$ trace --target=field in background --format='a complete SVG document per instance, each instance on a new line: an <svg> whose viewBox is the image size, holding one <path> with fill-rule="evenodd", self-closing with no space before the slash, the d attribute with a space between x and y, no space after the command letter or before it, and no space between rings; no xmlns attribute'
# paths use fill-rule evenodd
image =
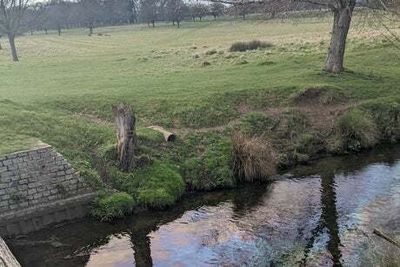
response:
<svg viewBox="0 0 400 267"><path fill-rule="evenodd" d="M261 91L270 96L267 100L271 106L282 105L293 92L306 87L332 85L348 90L357 100L399 95L399 51L380 38L365 38L368 34L352 31L345 63L349 71L339 76L325 74L321 71L329 38L330 18L295 21L233 21L184 23L180 29L164 25L151 28L142 25L104 28L98 28L90 38L84 29L71 30L58 37L56 33L27 35L17 39L21 62L11 63L8 48L0 51L0 154L23 148L33 143L38 139L55 146L73 160L82 157L100 145L114 141L114 133L110 125L112 104L122 101L132 104L137 112L140 126L159 124L186 132L198 129L206 132L208 128L223 126L243 115L240 104L247 101L246 109L257 109L257 99L251 99ZM248 41L255 39L273 43L273 48L240 53L228 53L228 48L234 41Z"/></svg>

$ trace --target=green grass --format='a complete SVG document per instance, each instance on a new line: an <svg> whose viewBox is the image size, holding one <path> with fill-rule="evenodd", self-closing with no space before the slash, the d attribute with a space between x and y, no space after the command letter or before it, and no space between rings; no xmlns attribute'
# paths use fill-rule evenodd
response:
<svg viewBox="0 0 400 267"><path fill-rule="evenodd" d="M227 125L234 124L244 116L246 129L262 135L264 125L269 125L271 120L259 113L271 107L283 107L292 105L292 97L307 88L341 88L353 102L359 102L400 97L400 63L398 50L380 39L368 38L356 31L351 32L346 55L346 72L341 75L331 75L321 71L329 41L330 18L317 19L313 18L302 21L231 21L184 23L180 29L165 25L149 28L142 26L131 26L100 28L95 30L108 35L89 37L83 28L71 30L58 37L57 33L28 35L16 39L20 57L20 63L11 63L8 49L0 50L0 154L30 147L37 139L52 145L69 159L76 168L84 171L94 184L100 184L99 178L93 170L96 166L93 156L107 154L107 149L115 143L115 135L112 125L111 105L122 101L131 104L136 112L138 119L138 134L141 147L139 152L156 160L156 169L171 165L177 181L169 193L161 193L155 197L144 188L141 200L163 206L156 201L165 197L167 203L175 201L181 194L181 186L177 177L186 173L189 177L183 177L186 183L196 189L208 189L234 185L229 168L229 129L223 129ZM274 45L261 50L231 53L227 51L234 42L258 40ZM177 130L178 140L171 144L164 144L161 136L143 128L153 124L157 124ZM306 133L297 140L304 151L312 138ZM397 131L398 126L388 129L378 125L382 131ZM137 179L133 184L135 194L139 194ZM210 184L203 179L208 175L214 179ZM210 62L210 66L202 67L204 61ZM371 104L367 108L377 107Z"/></svg>

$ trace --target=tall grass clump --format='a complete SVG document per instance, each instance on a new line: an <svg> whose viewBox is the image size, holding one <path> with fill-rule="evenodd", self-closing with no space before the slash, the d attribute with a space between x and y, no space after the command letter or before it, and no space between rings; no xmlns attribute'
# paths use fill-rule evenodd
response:
<svg viewBox="0 0 400 267"><path fill-rule="evenodd" d="M244 42L237 42L233 43L229 49L230 52L242 52L250 50L254 50L266 48L274 46L270 43L264 42L257 40L252 40L254 41Z"/></svg>
<svg viewBox="0 0 400 267"><path fill-rule="evenodd" d="M376 125L373 119L370 114L362 111L358 109L353 109L344 114L338 121L338 128L339 134L341 139L342 149L346 151L354 151L356 152L365 149L370 148L377 144L379 139L379 133Z"/></svg>
<svg viewBox="0 0 400 267"><path fill-rule="evenodd" d="M268 181L272 175L276 174L277 168L277 159L276 154L270 143L262 138L254 137L250 138L240 133L236 133L232 138L233 150L233 168L235 175L240 182Z"/></svg>
<svg viewBox="0 0 400 267"><path fill-rule="evenodd" d="M91 212L93 216L103 221L110 221L117 218L121 218L128 214L132 213L135 202L132 196L126 193L122 192L118 192L111 195L102 196L95 201L94 206Z"/></svg>

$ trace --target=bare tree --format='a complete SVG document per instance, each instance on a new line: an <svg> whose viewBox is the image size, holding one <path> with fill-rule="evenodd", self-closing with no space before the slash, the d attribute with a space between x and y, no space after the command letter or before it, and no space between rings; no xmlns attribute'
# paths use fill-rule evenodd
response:
<svg viewBox="0 0 400 267"><path fill-rule="evenodd" d="M165 7L166 9L167 18L173 22L174 23L176 22L178 28L180 28L180 23L184 18L185 13L187 9L187 7L183 1L181 0L168 0Z"/></svg>
<svg viewBox="0 0 400 267"><path fill-rule="evenodd" d="M210 5L210 13L214 18L216 21L216 18L223 15L225 11L225 5L221 3L215 2Z"/></svg>
<svg viewBox="0 0 400 267"><path fill-rule="evenodd" d="M194 21L197 17L201 21L203 17L207 16L210 12L209 10L209 6L200 2L197 1L190 5L190 7L191 15Z"/></svg>
<svg viewBox="0 0 400 267"><path fill-rule="evenodd" d="M89 30L89 36L93 35L93 30L95 26L96 22L96 20L100 17L99 15L101 14L99 1L95 0L80 0L81 10L80 14L82 15L83 22Z"/></svg>
<svg viewBox="0 0 400 267"><path fill-rule="evenodd" d="M143 21L147 22L150 27L150 22L154 28L155 26L155 22L157 21L159 13L159 9L160 1L158 0L140 0L140 4L141 10L140 9L141 15L141 17Z"/></svg>
<svg viewBox="0 0 400 267"><path fill-rule="evenodd" d="M19 61L15 44L15 37L17 34L20 27L20 23L23 17L24 13L28 6L30 0L0 0L0 30L2 33L7 34L10 45L12 56L13 61Z"/></svg>
<svg viewBox="0 0 400 267"><path fill-rule="evenodd" d="M129 6L128 4L129 10L128 8L129 14L129 23L132 24L136 23L138 20L138 9L139 11L138 4L138 0L128 0Z"/></svg>

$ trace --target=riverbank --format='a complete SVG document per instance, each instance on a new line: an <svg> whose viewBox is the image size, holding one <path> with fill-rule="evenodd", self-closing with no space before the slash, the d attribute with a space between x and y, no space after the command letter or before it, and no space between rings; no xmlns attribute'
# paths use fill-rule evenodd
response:
<svg viewBox="0 0 400 267"><path fill-rule="evenodd" d="M398 248L372 233L377 227L394 239L400 236L398 206L400 183L399 177L400 157L398 146L389 146L366 153L324 159L311 164L296 167L271 184L245 185L232 190L224 190L213 192L193 193L169 209L147 211L109 223L88 219L54 226L44 230L8 240L10 247L22 264L33 266L127 266L200 265L232 265L245 263L256 266L264 266L273 263L277 265L332 265L339 262L344 266L372 265L396 266Z"/></svg>
<svg viewBox="0 0 400 267"><path fill-rule="evenodd" d="M66 32L64 36L50 35L25 36L18 39L21 49L21 62L17 65L2 59L0 66L3 75L0 79L0 122L0 154L23 148L38 139L53 146L69 160L91 184L107 192L115 190L120 192L114 197L104 194L98 204L98 216L108 219L109 206L118 214L131 211L132 207L145 208L161 208L172 205L186 192L232 188L238 185L232 166L232 135L239 132L248 137L254 137L269 144L276 159L276 165L281 169L328 155L359 152L383 142L396 142L399 138L399 68L398 51L389 43L373 34L373 39L355 31L351 33L346 56L347 71L340 75L331 75L321 71L329 38L330 18L303 20L300 25L294 21L236 21L188 23L179 30L166 26L150 29L140 26L97 29L105 35L88 36L75 30ZM120 102L127 102L133 106L138 120L138 155L143 159L141 168L129 174L119 172L112 157L116 141L111 106ZM272 44L262 49L243 52L228 52L230 46L237 41L247 41L257 39ZM158 124L177 133L178 139L174 142L166 143L162 136L145 127Z"/></svg>

